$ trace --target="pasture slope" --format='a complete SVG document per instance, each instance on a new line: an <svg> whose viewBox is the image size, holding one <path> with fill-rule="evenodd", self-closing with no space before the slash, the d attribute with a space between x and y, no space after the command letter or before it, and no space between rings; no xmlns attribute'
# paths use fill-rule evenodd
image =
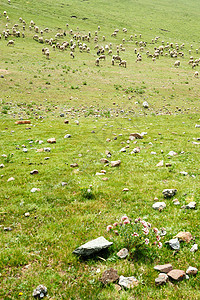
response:
<svg viewBox="0 0 200 300"><path fill-rule="evenodd" d="M31 299L33 290L40 284L47 286L49 299L128 299L200 299L199 284L199 274L179 282L168 282L163 286L154 285L157 274L153 267L157 264L171 263L174 269L186 270L189 266L200 268L200 253L189 251L194 243L199 244L199 201L200 197L199 172L200 157L199 152L200 127L199 100L199 60L200 54L199 23L200 13L198 0L157 1L143 0L118 1L92 0L29 1L15 0L0 0L0 187L0 299ZM142 217L156 227L166 229L166 235L161 238L162 248L152 246L149 253L138 256L131 254L126 260L120 260L115 253L125 246L120 238L105 230L108 225L120 220L124 214L131 218ZM72 251L80 245L102 235L114 244L106 252L85 260L73 255ZM114 283L104 286L99 280L103 272L110 268L116 269L119 275L136 277L140 282L135 288L118 291ZM172 250L165 243L181 231L191 232L193 240L188 243L182 242L178 252ZM165 188L174 188L178 191L174 199L164 199L162 193ZM156 199L166 202L166 208L159 210L151 208ZM146 133L141 140L130 138L131 133ZM121 160L120 167L111 168L110 161ZM189 202L196 202L196 209L185 209ZM126 68L116 60L117 54L126 64ZM30 124L14 124L20 120L29 120ZM56 143L50 144L46 141L50 138L56 138ZM107 158L109 163L104 165L100 162L101 158ZM148 101L148 108L143 107L143 101ZM98 49L103 57L98 61ZM175 151L176 155L169 155L169 151ZM173 204L176 197L180 205ZM162 160L164 165L156 167ZM31 19L35 24L31 26Z"/></svg>

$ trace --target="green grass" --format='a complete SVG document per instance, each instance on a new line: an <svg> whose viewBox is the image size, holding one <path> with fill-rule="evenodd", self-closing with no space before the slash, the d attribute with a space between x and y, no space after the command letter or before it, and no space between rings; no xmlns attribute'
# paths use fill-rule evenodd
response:
<svg viewBox="0 0 200 300"><path fill-rule="evenodd" d="M0 163L5 165L0 170L1 189L0 198L0 299L30 299L34 288L41 283L47 286L49 296L53 299L138 299L199 299L199 275L184 281L156 288L154 281L157 275L153 268L155 264L173 263L174 268L186 270L189 265L199 268L199 253L190 253L191 244L181 244L181 249L176 255L164 245L161 250L156 250L153 262L146 257L136 260L119 260L116 255L120 245L114 237L106 232L106 226L125 214L135 217L144 217L156 227L166 227L167 235L161 239L163 243L181 231L190 231L195 238L195 242L199 244L199 145L192 144L199 136L199 128L195 128L195 124L199 124L199 79L194 77L195 70L188 63L190 56L199 57L195 50L199 48L198 31L198 0L189 1L167 2L143 0L142 4L137 1L49 1L45 0L28 2L11 0L11 4L0 1L0 32L4 31L6 22L10 30L16 22L21 30L23 25L18 21L20 16L26 20L25 38L15 38L15 46L8 46L3 36L0 42L1 54L0 81ZM54 37L56 33L66 31L66 37L58 39L59 43L70 40L69 30L83 34L92 33L91 41L86 43L91 49L90 53L81 53L76 47L74 59L70 58L70 49L63 52L33 40L34 31L28 28L31 19L41 28L49 27L49 33L44 33L44 38ZM126 51L119 54L127 61L127 68L111 65L111 57L106 54L106 61L100 61L100 67L95 66L96 55L94 33L99 24L101 29L98 33L100 46L112 43L113 55L124 37ZM109 251L87 260L80 259L71 252L78 246L101 235L114 242ZM120 275L136 277L140 283L135 289L117 292L113 284L103 287L98 280L104 270L111 267L117 269ZM161 41L185 44L184 55L179 68L174 68L175 57L162 56L154 62L144 54L148 51L153 54L153 48L161 45ZM161 212L151 209L155 197L163 201L162 190L166 188L176 188L180 206L175 206L171 200L166 200L167 207ZM139 33L148 44L142 53L142 62L136 63L135 44L135 33L139 42ZM106 157L105 149L112 153L110 160L122 160L118 169L102 165L99 159ZM132 132L147 132L143 139L126 143ZM197 210L184 210L179 207L196 200ZM15 121L21 118L31 120L31 124L16 125ZM50 50L50 60L45 58L41 50L47 46ZM155 167L160 160L171 163L170 167ZM107 181L96 175L102 169L106 170ZM51 147L51 152L36 152L36 148ZM136 155L130 153L137 145L142 151ZM179 154L169 159L167 155L171 149ZM47 144L47 138L56 137L56 144ZM8 23L3 15L5 9L11 19ZM120 30L116 38L110 36L116 28ZM143 109L143 101L148 101L150 109ZM157 44L151 44L151 39L160 36ZM120 148L130 145L126 153L121 153ZM29 175L34 168L40 172L36 175ZM31 194L31 189L37 187L41 190ZM28 152L24 154L22 145L27 146ZM188 171L188 176L181 175L180 171ZM69 166L73 163L79 163L75 169ZM4 231L3 228L11 226L12 231ZM125 26L128 30L127 35L121 31ZM126 194L122 191L126 187L130 190ZM11 177L15 177L14 181L6 182ZM72 137L63 138L68 132ZM29 217L23 216L27 212L31 213ZM86 191L91 186L91 195ZM104 34L107 41L101 41ZM69 120L69 124L64 123L65 118ZM43 140L43 144L39 145L38 140ZM128 40L132 33L133 41ZM61 112L65 114L64 118L60 117ZM68 182L63 187L61 182Z"/></svg>

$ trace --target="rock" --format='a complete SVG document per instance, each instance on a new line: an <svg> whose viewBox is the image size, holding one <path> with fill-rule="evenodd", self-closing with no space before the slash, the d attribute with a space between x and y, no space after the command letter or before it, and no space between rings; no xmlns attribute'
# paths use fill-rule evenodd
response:
<svg viewBox="0 0 200 300"><path fill-rule="evenodd" d="M62 187L63 186L68 185L68 183L66 182L61 182Z"/></svg>
<svg viewBox="0 0 200 300"><path fill-rule="evenodd" d="M4 227L4 231L11 231L14 230L10 227Z"/></svg>
<svg viewBox="0 0 200 300"><path fill-rule="evenodd" d="M74 168L79 166L78 165L77 163L73 163L69 165L71 166L70 167Z"/></svg>
<svg viewBox="0 0 200 300"><path fill-rule="evenodd" d="M131 153L132 154L136 153L140 153L140 149L141 148L137 147L133 149Z"/></svg>
<svg viewBox="0 0 200 300"><path fill-rule="evenodd" d="M162 160L155 166L158 167L163 167L164 165L164 161Z"/></svg>
<svg viewBox="0 0 200 300"><path fill-rule="evenodd" d="M63 112L62 114L61 112L60 117L64 117L65 116Z"/></svg>
<svg viewBox="0 0 200 300"><path fill-rule="evenodd" d="M51 150L51 148L49 147L47 147L45 148L44 149L45 152L50 152Z"/></svg>
<svg viewBox="0 0 200 300"><path fill-rule="evenodd" d="M38 142L39 145L43 143L42 139L41 141L40 139Z"/></svg>
<svg viewBox="0 0 200 300"><path fill-rule="evenodd" d="M23 148L23 150L22 151L26 153L28 152L28 149L27 148Z"/></svg>
<svg viewBox="0 0 200 300"><path fill-rule="evenodd" d="M155 280L155 284L158 285L162 285L166 284L166 283L168 280L168 275L164 273L160 273L156 279Z"/></svg>
<svg viewBox="0 0 200 300"><path fill-rule="evenodd" d="M126 147L122 148L121 147L120 152L126 152L126 148L124 148Z"/></svg>
<svg viewBox="0 0 200 300"><path fill-rule="evenodd" d="M196 207L196 202L193 201L188 204L186 206L187 209L195 209Z"/></svg>
<svg viewBox="0 0 200 300"><path fill-rule="evenodd" d="M200 124L196 124L195 127L196 128L200 128Z"/></svg>
<svg viewBox="0 0 200 300"><path fill-rule="evenodd" d="M28 212L24 214L25 217L29 217L30 215L30 213Z"/></svg>
<svg viewBox="0 0 200 300"><path fill-rule="evenodd" d="M109 150L106 150L105 153L107 157L111 157L112 154L111 153Z"/></svg>
<svg viewBox="0 0 200 300"><path fill-rule="evenodd" d="M98 280L101 281L104 285L105 283L105 285L110 283L115 282L119 279L119 274L118 276L117 270L116 270L112 268L109 269L103 272L102 277Z"/></svg>
<svg viewBox="0 0 200 300"><path fill-rule="evenodd" d="M153 151L151 151L151 155L156 155L157 153Z"/></svg>
<svg viewBox="0 0 200 300"><path fill-rule="evenodd" d="M30 174L33 175L38 174L38 170L34 169L36 170L31 171Z"/></svg>
<svg viewBox="0 0 200 300"><path fill-rule="evenodd" d="M115 284L115 288L117 291L118 293L121 289L122 290L121 286L117 284Z"/></svg>
<svg viewBox="0 0 200 300"><path fill-rule="evenodd" d="M14 177L10 177L7 181L7 182L14 181L16 179Z"/></svg>
<svg viewBox="0 0 200 300"><path fill-rule="evenodd" d="M177 237L180 241L184 241L188 243L189 242L193 239L193 238L190 232L180 232L176 235L176 239Z"/></svg>
<svg viewBox="0 0 200 300"><path fill-rule="evenodd" d="M143 139L143 136L141 134L137 133L131 133L130 136L135 137L137 139Z"/></svg>
<svg viewBox="0 0 200 300"><path fill-rule="evenodd" d="M166 163L165 166L167 167L171 167L173 165L170 163Z"/></svg>
<svg viewBox="0 0 200 300"><path fill-rule="evenodd" d="M46 160L50 159L50 157L44 157L44 160Z"/></svg>
<svg viewBox="0 0 200 300"><path fill-rule="evenodd" d="M184 171L181 171L180 174L186 176L188 175L188 173Z"/></svg>
<svg viewBox="0 0 200 300"><path fill-rule="evenodd" d="M124 277L122 274L119 278L119 282L118 284L123 287L126 288L131 289L129 288L133 288L138 285L139 282L138 281L135 277L131 276L133 277Z"/></svg>
<svg viewBox="0 0 200 300"><path fill-rule="evenodd" d="M147 101L144 101L143 104L144 109L145 108L149 108L149 105Z"/></svg>
<svg viewBox="0 0 200 300"><path fill-rule="evenodd" d="M65 120L64 122L65 124L69 124L69 120Z"/></svg>
<svg viewBox="0 0 200 300"><path fill-rule="evenodd" d="M4 164L0 164L0 168L4 168L6 166Z"/></svg>
<svg viewBox="0 0 200 300"><path fill-rule="evenodd" d="M180 203L178 199L174 199L173 201L174 205L180 205Z"/></svg>
<svg viewBox="0 0 200 300"><path fill-rule="evenodd" d="M163 192L162 192L165 198L170 198L174 196L177 192L177 190L175 189L164 189Z"/></svg>
<svg viewBox="0 0 200 300"><path fill-rule="evenodd" d="M21 124L31 124L31 121L29 120L19 120L21 121L17 121L14 123L18 125Z"/></svg>
<svg viewBox="0 0 200 300"><path fill-rule="evenodd" d="M160 210L161 208L161 210L165 208L166 206L165 202L157 202L155 203L151 206L155 209Z"/></svg>
<svg viewBox="0 0 200 300"><path fill-rule="evenodd" d="M100 251L109 247L114 243L108 241L102 236L98 238L91 241L90 241L74 250L73 253L79 255L85 256L89 256Z"/></svg>
<svg viewBox="0 0 200 300"><path fill-rule="evenodd" d="M56 139L55 138L51 138L46 141L51 144L56 143Z"/></svg>
<svg viewBox="0 0 200 300"><path fill-rule="evenodd" d="M171 270L167 275L172 279L176 281L180 281L186 278L186 275L184 271L183 270L175 269L173 270Z"/></svg>
<svg viewBox="0 0 200 300"><path fill-rule="evenodd" d="M43 298L47 295L47 289L44 285L40 285L38 286L37 286L35 290L33 292L32 296L36 298L42 299Z"/></svg>
<svg viewBox="0 0 200 300"><path fill-rule="evenodd" d="M128 249L124 248L120 250L117 254L118 257L122 259L127 257L129 254Z"/></svg>
<svg viewBox="0 0 200 300"><path fill-rule="evenodd" d="M198 273L198 269L194 267L189 266L187 270L186 269L186 274L191 275L196 275Z"/></svg>
<svg viewBox="0 0 200 300"><path fill-rule="evenodd" d="M106 174L102 172L98 172L94 175L99 176L104 175Z"/></svg>
<svg viewBox="0 0 200 300"><path fill-rule="evenodd" d="M124 192L128 192L130 190L128 188L124 188L123 191Z"/></svg>
<svg viewBox="0 0 200 300"><path fill-rule="evenodd" d="M107 181L109 179L107 177L103 177L102 179L103 181Z"/></svg>
<svg viewBox="0 0 200 300"><path fill-rule="evenodd" d="M166 155L173 156L177 155L177 153L173 151L171 151Z"/></svg>
<svg viewBox="0 0 200 300"><path fill-rule="evenodd" d="M165 264L163 265L157 265L153 268L156 270L162 273L166 273L170 272L173 268L171 264Z"/></svg>
<svg viewBox="0 0 200 300"><path fill-rule="evenodd" d="M112 139L108 138L107 137L106 142L110 142L111 140Z"/></svg>
<svg viewBox="0 0 200 300"><path fill-rule="evenodd" d="M38 149L37 148L36 152L40 153L44 151L44 149L42 148Z"/></svg>
<svg viewBox="0 0 200 300"><path fill-rule="evenodd" d="M116 167L120 165L121 163L121 161L119 160L115 161L111 161L111 167Z"/></svg>
<svg viewBox="0 0 200 300"><path fill-rule="evenodd" d="M72 136L69 134L67 134L63 137L66 138L70 138Z"/></svg>
<svg viewBox="0 0 200 300"><path fill-rule="evenodd" d="M194 244L190 250L190 252L196 252L198 249L198 244Z"/></svg>
<svg viewBox="0 0 200 300"><path fill-rule="evenodd" d="M33 193L37 191L41 191L40 190L39 188L32 188L31 191Z"/></svg>
<svg viewBox="0 0 200 300"><path fill-rule="evenodd" d="M109 162L106 158L102 158L101 157L100 162L106 164L104 163L109 163Z"/></svg>
<svg viewBox="0 0 200 300"><path fill-rule="evenodd" d="M171 248L175 250L179 250L180 248L180 244L178 238L174 238L176 239L172 239L166 242L165 243L165 244L169 244Z"/></svg>

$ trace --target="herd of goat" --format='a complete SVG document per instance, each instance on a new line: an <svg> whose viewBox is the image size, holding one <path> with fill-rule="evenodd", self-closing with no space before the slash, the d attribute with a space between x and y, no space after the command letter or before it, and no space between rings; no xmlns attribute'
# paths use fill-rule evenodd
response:
<svg viewBox="0 0 200 300"><path fill-rule="evenodd" d="M114 40L115 48L111 42L106 44L107 37L103 36L101 38L101 42L98 34L101 30L100 25L93 35L90 31L86 34L80 33L78 27L75 33L71 28L69 31L69 24L66 24L66 29L61 32L57 32L52 38L45 38L45 34L49 33L50 31L48 27L41 29L38 27L32 19L28 26L29 31L34 33L33 34L32 38L36 41L46 46L42 48L42 53L47 57L45 58L50 59L50 46L53 51L59 50L63 52L68 49L70 50L70 57L74 59L76 49L80 52L90 53L92 46L96 53L95 65L100 67L100 61L105 61L106 57L110 57L112 66L116 64L125 68L127 67L127 61L121 58L126 50L125 45L128 42L132 42L134 46L133 52L136 57L136 62L141 62L144 54L154 62L162 56L169 56L175 60L174 67L179 67L181 63L179 57L183 58L185 55L183 51L185 47L183 42L180 46L178 43L166 42L163 41L159 44L160 37L156 37L151 40L149 44L153 45L152 50L147 50L147 42L141 40L142 34L127 35L128 30L124 27L122 30L124 37L119 45L116 45L116 39L120 29L115 29L111 35ZM11 21L6 11L4 11L2 15L6 20L5 28L0 35L0 39L8 40L7 46L15 44L16 38L20 37L25 38L25 33L27 25L26 21L22 17L18 18L21 25L21 30L19 24L11 25ZM193 45L190 45L189 54L189 59L188 64L191 65L192 69L196 68L200 62L200 58L194 58L192 55L192 51L198 54L199 49L193 50ZM193 76L198 77L199 73L196 70ZM66 36L69 36L69 41L65 41ZM139 37L140 41L137 41ZM106 45L99 45L104 44Z"/></svg>

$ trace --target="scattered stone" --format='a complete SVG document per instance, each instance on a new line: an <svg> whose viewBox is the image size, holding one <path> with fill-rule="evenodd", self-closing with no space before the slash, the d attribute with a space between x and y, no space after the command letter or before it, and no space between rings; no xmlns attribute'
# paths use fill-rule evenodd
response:
<svg viewBox="0 0 200 300"><path fill-rule="evenodd" d="M28 149L27 148L23 148L23 150L22 151L26 153L28 152Z"/></svg>
<svg viewBox="0 0 200 300"><path fill-rule="evenodd" d="M198 244L194 244L190 250L190 252L196 252L198 249Z"/></svg>
<svg viewBox="0 0 200 300"><path fill-rule="evenodd" d="M131 153L132 154L136 153L140 153L140 149L141 148L137 147L133 149Z"/></svg>
<svg viewBox="0 0 200 300"><path fill-rule="evenodd" d="M112 268L109 269L103 272L102 277L98 280L100 281L105 285L110 283L115 282L119 279L119 274L118 276L117 270L116 270Z"/></svg>
<svg viewBox="0 0 200 300"><path fill-rule="evenodd" d="M111 140L112 139L108 138L107 137L106 142L110 142Z"/></svg>
<svg viewBox="0 0 200 300"><path fill-rule="evenodd" d="M40 153L44 151L44 149L42 148L38 149L37 148L36 152Z"/></svg>
<svg viewBox="0 0 200 300"><path fill-rule="evenodd" d="M152 206L154 209L161 210L165 208L166 206L165 202L157 202L152 205Z"/></svg>
<svg viewBox="0 0 200 300"><path fill-rule="evenodd" d="M0 164L0 168L4 168L6 166L4 164Z"/></svg>
<svg viewBox="0 0 200 300"><path fill-rule="evenodd" d="M40 190L39 188L32 188L31 191L33 193L37 191L41 191Z"/></svg>
<svg viewBox="0 0 200 300"><path fill-rule="evenodd" d="M18 125L21 124L31 124L31 121L29 120L19 120L21 121L17 121L14 123Z"/></svg>
<svg viewBox="0 0 200 300"><path fill-rule="evenodd" d="M149 108L149 105L147 101L144 101L143 104L144 109L145 108Z"/></svg>
<svg viewBox="0 0 200 300"><path fill-rule="evenodd" d="M180 244L178 238L175 238L170 240L166 242L165 243L165 244L169 244L172 249L175 250L180 250Z"/></svg>
<svg viewBox="0 0 200 300"><path fill-rule="evenodd" d="M117 254L118 257L122 259L127 257L129 254L128 249L124 248L120 250Z"/></svg>
<svg viewBox="0 0 200 300"><path fill-rule="evenodd" d="M70 138L72 136L69 134L67 134L63 137L66 138Z"/></svg>
<svg viewBox="0 0 200 300"><path fill-rule="evenodd" d="M155 280L155 284L158 285L162 285L166 284L166 283L168 280L168 275L164 273L160 273L156 279Z"/></svg>
<svg viewBox="0 0 200 300"><path fill-rule="evenodd" d="M177 190L175 189L164 189L163 192L162 192L165 198L170 198L174 196L177 192Z"/></svg>
<svg viewBox="0 0 200 300"><path fill-rule="evenodd" d="M173 268L171 264L167 263L169 264L159 265L157 265L153 268L156 270L162 273L166 273L170 272Z"/></svg>
<svg viewBox="0 0 200 300"><path fill-rule="evenodd" d="M172 279L176 281L180 281L186 278L186 275L184 271L183 270L173 269L175 270L171 270L167 275Z"/></svg>
<svg viewBox="0 0 200 300"><path fill-rule="evenodd" d="M82 245L73 251L74 254L85 256L89 256L100 251L109 247L114 243L108 241L102 236L98 238L88 242L86 244Z"/></svg>
<svg viewBox="0 0 200 300"><path fill-rule="evenodd" d="M64 186L68 184L67 182L61 182L61 185Z"/></svg>
<svg viewBox="0 0 200 300"><path fill-rule="evenodd" d="M69 165L71 166L70 167L74 168L79 166L78 165L77 163L73 163Z"/></svg>
<svg viewBox="0 0 200 300"><path fill-rule="evenodd" d="M119 160L115 161L111 161L111 167L116 167L120 165L121 163L121 161Z"/></svg>
<svg viewBox="0 0 200 300"><path fill-rule="evenodd" d="M30 215L29 211L28 213L27 211L24 215L26 216L24 217L29 217Z"/></svg>
<svg viewBox="0 0 200 300"><path fill-rule="evenodd" d="M157 153L153 151L151 151L151 155L156 155Z"/></svg>
<svg viewBox="0 0 200 300"><path fill-rule="evenodd" d="M195 127L196 128L200 128L200 124L196 124Z"/></svg>
<svg viewBox="0 0 200 300"><path fill-rule="evenodd" d="M30 174L33 175L38 174L38 170L34 169L36 170L31 171Z"/></svg>
<svg viewBox="0 0 200 300"><path fill-rule="evenodd" d="M50 152L51 150L51 148L49 147L47 147L45 148L44 149L45 152Z"/></svg>
<svg viewBox="0 0 200 300"><path fill-rule="evenodd" d="M104 163L109 163L109 162L106 158L102 158L101 157L100 162L106 164Z"/></svg>
<svg viewBox="0 0 200 300"><path fill-rule="evenodd" d="M62 113L61 112L60 117L64 117L64 113Z"/></svg>
<svg viewBox="0 0 200 300"><path fill-rule="evenodd" d="M10 177L7 181L7 182L14 181L16 179L14 177Z"/></svg>
<svg viewBox="0 0 200 300"><path fill-rule="evenodd" d="M41 141L40 139L38 142L39 145L43 143L42 139Z"/></svg>
<svg viewBox="0 0 200 300"><path fill-rule="evenodd" d="M102 172L98 172L94 175L99 176L104 175L106 174Z"/></svg>
<svg viewBox="0 0 200 300"><path fill-rule="evenodd" d="M120 152L126 152L126 148L124 148L126 147L122 148L121 147Z"/></svg>
<svg viewBox="0 0 200 300"><path fill-rule="evenodd" d="M166 167L171 167L173 165L170 163L166 163L166 165L165 163Z"/></svg>
<svg viewBox="0 0 200 300"><path fill-rule="evenodd" d="M36 298L42 299L43 298L47 295L47 289L44 285L40 285L38 286L37 286L35 290L33 292L32 296Z"/></svg>
<svg viewBox="0 0 200 300"><path fill-rule="evenodd" d="M137 139L143 139L143 136L141 134L137 133L131 133L130 136L132 136L136 138Z"/></svg>
<svg viewBox="0 0 200 300"><path fill-rule="evenodd" d="M176 239L177 238L181 241L185 241L185 242L189 243L193 238L190 232L180 232L176 235Z"/></svg>
<svg viewBox="0 0 200 300"><path fill-rule="evenodd" d="M117 291L118 293L121 289L122 290L121 286L117 284L115 284L115 288Z"/></svg>
<svg viewBox="0 0 200 300"><path fill-rule="evenodd" d="M119 278L119 285L123 287L128 289L133 288L138 285L139 282L138 281L134 276L130 277L124 277L122 274Z"/></svg>
<svg viewBox="0 0 200 300"><path fill-rule="evenodd" d="M193 201L188 204L186 206L187 209L195 209L196 207L196 202Z"/></svg>
<svg viewBox="0 0 200 300"><path fill-rule="evenodd" d="M14 230L10 227L4 227L4 231L11 231Z"/></svg>
<svg viewBox="0 0 200 300"><path fill-rule="evenodd" d="M162 160L155 166L158 167L163 167L164 165L164 161Z"/></svg>
<svg viewBox="0 0 200 300"><path fill-rule="evenodd" d="M69 124L69 120L65 120L64 122L65 124Z"/></svg>
<svg viewBox="0 0 200 300"><path fill-rule="evenodd" d="M107 181L109 179L107 177L103 177L102 179L103 181Z"/></svg>
<svg viewBox="0 0 200 300"><path fill-rule="evenodd" d="M111 153L109 150L106 150L105 153L107 157L111 157L112 154Z"/></svg>
<svg viewBox="0 0 200 300"><path fill-rule="evenodd" d="M181 171L180 174L186 176L188 175L188 173L184 171Z"/></svg>
<svg viewBox="0 0 200 300"><path fill-rule="evenodd" d="M173 201L174 205L180 205L180 203L178 199L174 199Z"/></svg>
<svg viewBox="0 0 200 300"><path fill-rule="evenodd" d="M166 155L173 156L177 155L177 153L173 151L171 151Z"/></svg>
<svg viewBox="0 0 200 300"><path fill-rule="evenodd" d="M123 191L124 192L128 192L130 190L128 188L124 188Z"/></svg>
<svg viewBox="0 0 200 300"><path fill-rule="evenodd" d="M186 272L186 274L191 275L196 275L198 273L198 269L194 267L189 266Z"/></svg>
<svg viewBox="0 0 200 300"><path fill-rule="evenodd" d="M50 157L45 157L44 160L46 160L50 159Z"/></svg>
<svg viewBox="0 0 200 300"><path fill-rule="evenodd" d="M51 138L46 141L51 144L56 143L56 139L55 138Z"/></svg>

